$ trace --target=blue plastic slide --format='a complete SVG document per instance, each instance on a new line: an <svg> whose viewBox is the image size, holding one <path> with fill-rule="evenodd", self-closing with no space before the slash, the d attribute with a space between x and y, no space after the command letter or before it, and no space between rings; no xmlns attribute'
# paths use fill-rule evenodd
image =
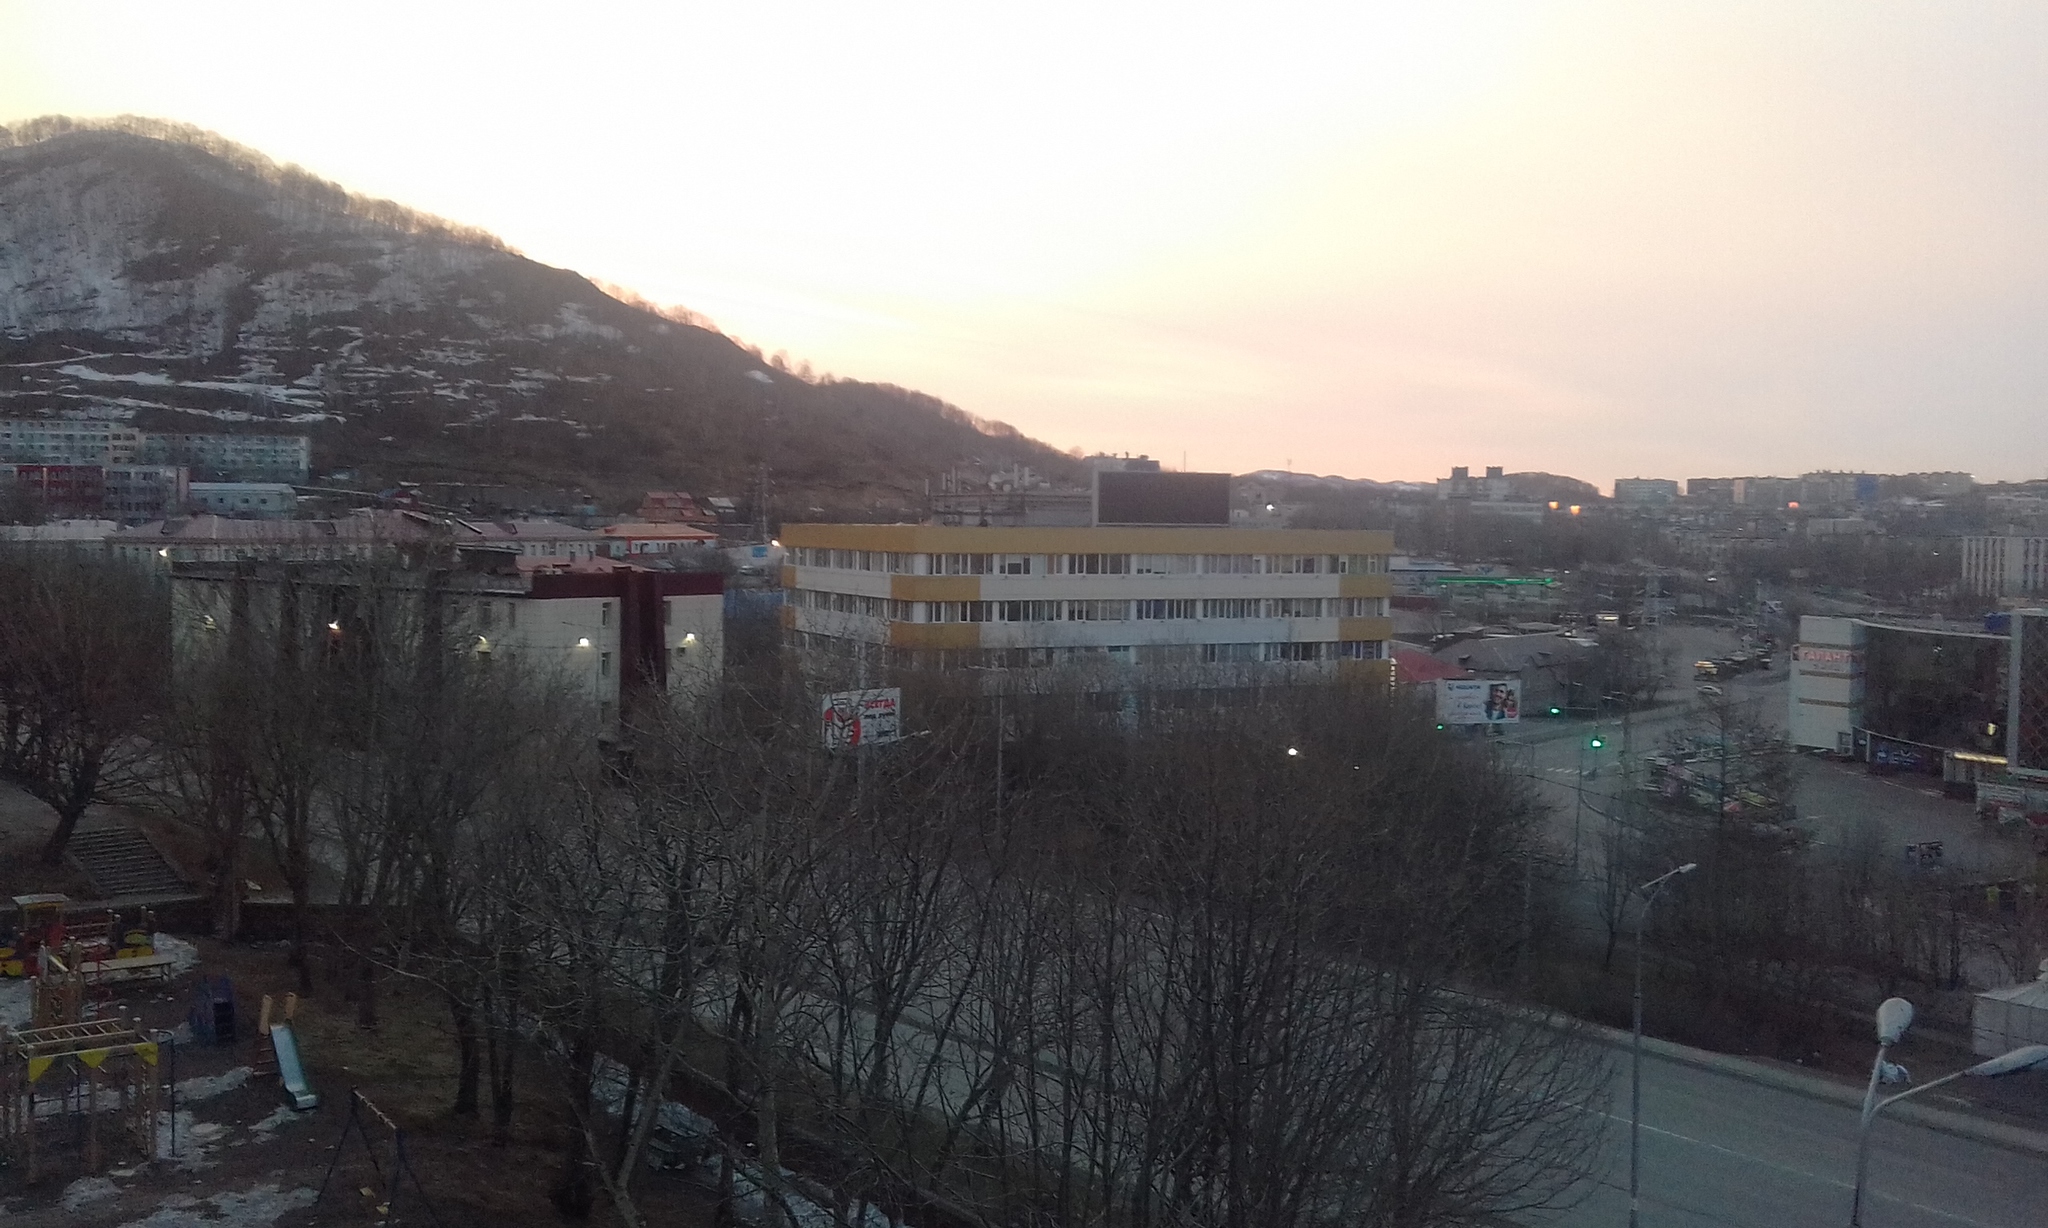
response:
<svg viewBox="0 0 2048 1228"><path fill-rule="evenodd" d="M271 1025L270 1034L282 1085L296 1110L309 1110L318 1107L318 1097L310 1088L300 1059L295 1036L289 1024L279 1023Z"/></svg>

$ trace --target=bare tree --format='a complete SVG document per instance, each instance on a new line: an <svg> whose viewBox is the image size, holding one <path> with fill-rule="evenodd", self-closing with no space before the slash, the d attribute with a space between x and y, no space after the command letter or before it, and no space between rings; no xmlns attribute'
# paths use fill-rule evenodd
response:
<svg viewBox="0 0 2048 1228"><path fill-rule="evenodd" d="M162 585L147 572L70 553L22 552L0 557L0 773L52 808L58 820L41 854L46 864L59 862L84 811L94 803L127 797L148 763L144 732L161 709L168 653L166 606Z"/></svg>

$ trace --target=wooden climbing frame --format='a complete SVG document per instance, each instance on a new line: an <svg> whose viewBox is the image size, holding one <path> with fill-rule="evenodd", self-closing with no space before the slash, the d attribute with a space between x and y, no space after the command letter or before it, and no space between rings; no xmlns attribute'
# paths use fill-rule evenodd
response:
<svg viewBox="0 0 2048 1228"><path fill-rule="evenodd" d="M130 1019L105 1019L18 1030L0 1029L0 1159L23 1168L26 1182L38 1181L45 1154L81 1137L86 1168L95 1173L116 1153L155 1159L159 1124L159 1044Z"/></svg>

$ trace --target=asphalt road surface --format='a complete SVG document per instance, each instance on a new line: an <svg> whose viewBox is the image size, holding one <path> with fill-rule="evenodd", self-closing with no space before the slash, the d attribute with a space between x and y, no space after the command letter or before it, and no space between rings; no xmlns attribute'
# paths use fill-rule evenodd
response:
<svg viewBox="0 0 2048 1228"><path fill-rule="evenodd" d="M1856 1157L1857 1108L1645 1055L1642 1148L1642 1228L1803 1228L1808 1225L1838 1228L1849 1221ZM1877 1121L1863 1221L1867 1228L2040 1228L2048 1223L2048 1159L1962 1138L1883 1116ZM1522 1222L1553 1228L1619 1228L1628 1221L1628 1051L1618 1050L1602 1178L1585 1202L1564 1213L1526 1216ZM1926 1098L1939 1105L1939 1091Z"/></svg>

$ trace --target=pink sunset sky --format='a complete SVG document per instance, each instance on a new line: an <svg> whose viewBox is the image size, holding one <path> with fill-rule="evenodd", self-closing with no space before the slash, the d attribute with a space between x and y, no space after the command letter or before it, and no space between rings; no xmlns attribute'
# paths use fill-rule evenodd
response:
<svg viewBox="0 0 2048 1228"><path fill-rule="evenodd" d="M1417 480L1465 463L1613 477L1954 469L2003 480L2047 473L2048 6L2033 4L1033 4L52 4L0 0L0 123L46 113L148 115L191 122L347 185L493 231L526 254L705 314L733 336L836 374L913 386L1063 447L1141 452L1206 470L1272 468Z"/></svg>

